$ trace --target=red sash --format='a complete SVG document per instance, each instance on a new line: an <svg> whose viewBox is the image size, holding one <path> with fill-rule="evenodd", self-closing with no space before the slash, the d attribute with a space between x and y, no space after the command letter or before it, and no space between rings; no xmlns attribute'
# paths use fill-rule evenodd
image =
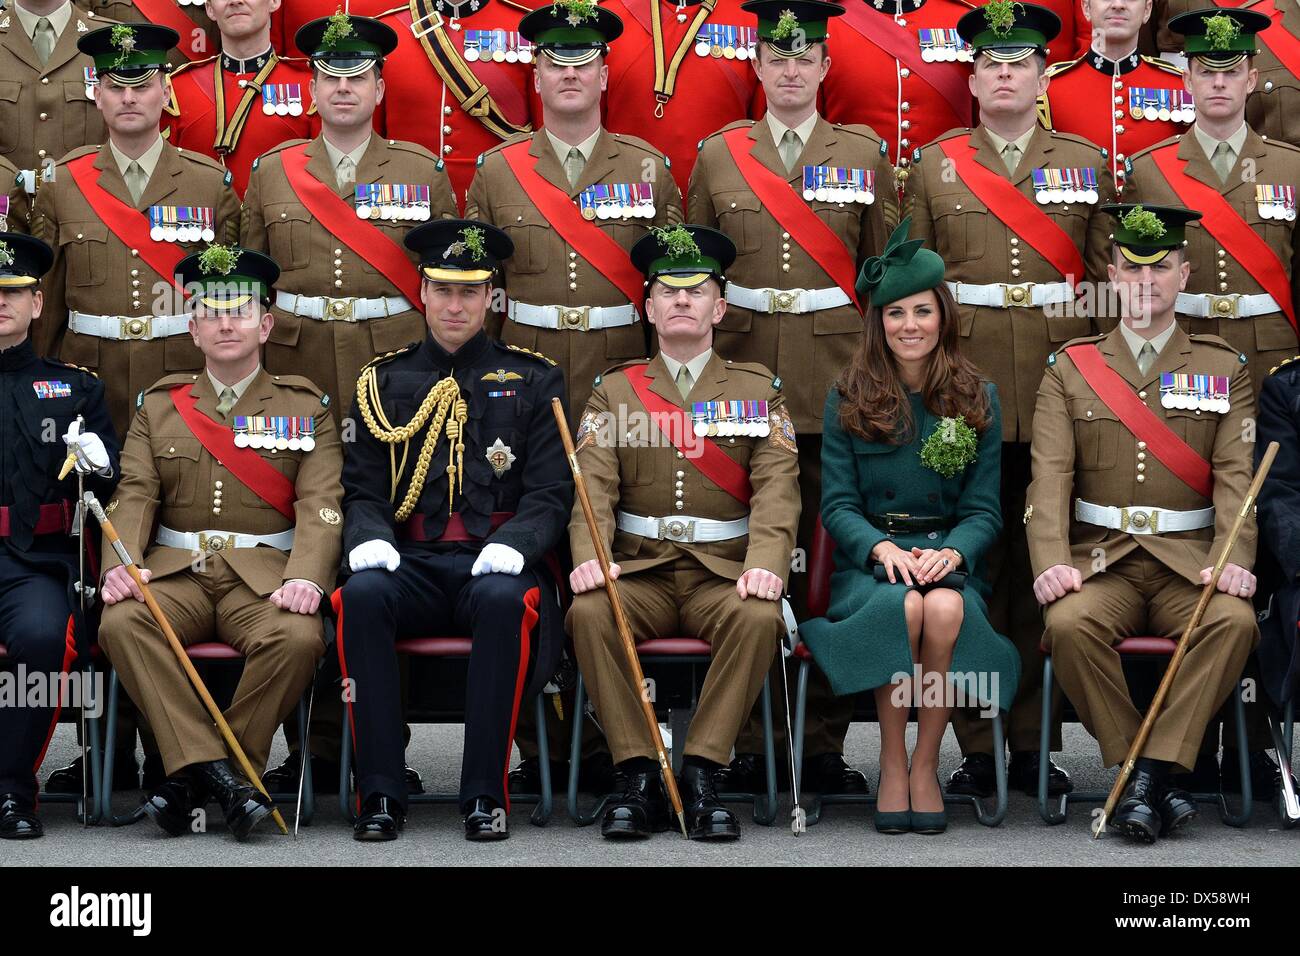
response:
<svg viewBox="0 0 1300 956"><path fill-rule="evenodd" d="M1147 443L1147 448L1177 477L1203 497L1212 499L1214 483L1210 464L1173 432L1135 393L1126 381L1108 365L1096 345L1089 343L1069 347L1064 350L1089 386L1134 436Z"/></svg>
<svg viewBox="0 0 1300 956"><path fill-rule="evenodd" d="M283 474L264 460L251 448L235 446L233 430L214 421L196 409L197 399L189 393L193 385L182 383L169 389L173 404L186 424L205 449L256 495L291 521L295 520L296 491L293 483Z"/></svg>
<svg viewBox="0 0 1300 956"><path fill-rule="evenodd" d="M354 208L329 187L307 172L306 143L281 150L282 165L290 185L307 210L337 239L374 267L416 308L420 308L420 275L403 248L370 222L357 218Z"/></svg>
<svg viewBox="0 0 1300 956"><path fill-rule="evenodd" d="M969 69L956 62L927 62L921 58L918 37L897 25L889 15L876 12L857 0L846 0L842 20L856 32L900 62L939 93L963 124L971 120L973 99L968 86Z"/></svg>
<svg viewBox="0 0 1300 956"><path fill-rule="evenodd" d="M678 443L677 439L692 432L693 422L684 409L651 391L646 374L646 366L636 365L623 369L639 399L649 412L658 429L700 472L747 507L753 494L747 470L732 459L717 445L705 439L690 448ZM673 421L676 434L672 434L663 427L665 417Z"/></svg>
<svg viewBox="0 0 1300 956"><path fill-rule="evenodd" d="M1264 30L1257 34L1258 40L1274 54L1283 66L1295 74L1300 68L1300 40L1282 24L1283 13L1275 8L1273 0L1260 0L1248 9L1270 17L1273 28Z"/></svg>
<svg viewBox="0 0 1300 956"><path fill-rule="evenodd" d="M1269 244L1247 223L1218 190L1196 180L1184 173L1187 162L1176 156L1179 142L1153 151L1150 156L1184 206L1202 211L1201 223L1222 249L1232 250L1234 257L1278 304L1293 328L1298 328L1290 284L1285 267Z"/></svg>
<svg viewBox="0 0 1300 956"><path fill-rule="evenodd" d="M857 266L843 239L818 217L787 180L770 170L751 154L758 142L748 145L752 127L741 126L721 134L741 175L763 205L792 237L848 296L856 308L861 311L855 289Z"/></svg>
<svg viewBox="0 0 1300 956"><path fill-rule="evenodd" d="M644 276L632 263L628 252L594 223L582 217L575 202L562 190L549 182L536 172L534 159L529 156L530 140L523 140L500 150L503 156L531 201L560 236L624 294L639 313L643 309L645 297Z"/></svg>
<svg viewBox="0 0 1300 956"><path fill-rule="evenodd" d="M194 31L203 29L180 10L175 0L135 0L135 5L150 23L175 29L180 37L176 48L192 61L204 58L208 55L205 47L199 50L194 49L195 45L192 41Z"/></svg>
<svg viewBox="0 0 1300 956"><path fill-rule="evenodd" d="M996 218L1005 223L1015 223L1015 232L1025 240L1072 284L1083 281L1085 273L1083 260L1078 248L1066 233L1036 204L1010 182L975 161L976 150L970 145L970 135L966 134L945 139L937 144L952 162L957 173L963 181Z"/></svg>
<svg viewBox="0 0 1300 956"><path fill-rule="evenodd" d="M68 163L67 168L78 188L95 213L114 235L139 253L139 257L160 276L182 289L175 268L187 252L179 243L157 242L150 237L150 224L146 214L125 203L98 184L102 173L97 174L93 167L98 154L89 153Z"/></svg>

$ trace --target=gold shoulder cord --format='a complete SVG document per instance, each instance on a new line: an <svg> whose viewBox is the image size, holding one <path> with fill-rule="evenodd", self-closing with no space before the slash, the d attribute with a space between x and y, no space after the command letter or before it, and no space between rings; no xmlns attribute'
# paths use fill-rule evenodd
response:
<svg viewBox="0 0 1300 956"><path fill-rule="evenodd" d="M364 369L357 383L358 406L365 424L374 437L390 446L390 503L395 500L401 477L405 470L410 441L434 415L416 462L415 469L404 499L394 514L395 521L400 523L409 518L415 507L425 482L429 465L440 434L445 430L449 447L449 462L446 468L449 482L449 516L453 510L454 492L460 492L463 486L464 427L467 420L467 402L460 397L459 386L452 375L440 381L432 389L408 424L400 427L392 427L382 407L376 368ZM395 445L403 444L401 464L397 464Z"/></svg>

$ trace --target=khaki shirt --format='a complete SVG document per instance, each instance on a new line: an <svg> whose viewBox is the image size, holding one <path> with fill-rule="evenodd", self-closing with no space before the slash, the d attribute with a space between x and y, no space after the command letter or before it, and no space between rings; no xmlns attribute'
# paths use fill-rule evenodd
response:
<svg viewBox="0 0 1300 956"><path fill-rule="evenodd" d="M938 142L969 133L975 163L1007 179L1073 241L1083 260L1087 281L1105 281L1113 219L1099 209L1116 198L1106 153L1082 137L1035 128L1014 174L1008 174L1001 154L983 126L972 130L954 130L917 152L906 182L905 210L912 214L911 237L921 238L945 260L947 281L977 285L1062 282L1062 275L1010 224L995 216L951 168ZM1092 332L1092 318L1081 309L959 305L959 346L963 354L997 385L1001 402L1004 441L1030 441L1035 397L1046 356L1067 341ZM1087 168L1095 170L1099 200L1094 204L1079 202L1039 205L1034 201L1033 170L1037 168Z"/></svg>
<svg viewBox="0 0 1300 956"><path fill-rule="evenodd" d="M1249 373L1238 352L1218 337L1175 331L1146 375L1141 374L1118 328L1108 334L1077 340L1074 344L1095 342L1106 360L1163 423L1213 467L1213 498L1204 498L1176 476L1128 428L1087 383L1069 356L1060 351L1051 357L1038 394L1032 446L1032 480L1027 495L1025 520L1034 575L1060 563L1077 568L1085 579L1140 547L1193 584L1200 585L1200 571L1213 565L1240 508L1253 474L1253 444L1244 439L1256 409ZM1137 535L1072 519L1075 498L1100 506L1186 511L1214 506L1216 512L1213 526L1193 531ZM1169 372L1228 376L1230 409L1225 413L1163 408L1160 399L1160 375ZM1253 518L1244 525L1229 560L1249 569L1255 556L1256 529Z"/></svg>
<svg viewBox="0 0 1300 956"><path fill-rule="evenodd" d="M762 567L787 581L801 507L794 430L770 371L758 365L725 361L714 351L689 395L682 399L660 354L646 363L650 391L689 413L693 402L753 400L767 401L771 433L766 437L690 437L686 440L712 443L749 472L753 494L748 507L710 480L648 421L646 410L620 366L599 377L580 423L577 454L601 536L624 575L669 563L686 553L720 577L736 581L744 571ZM728 540L703 543L658 540L615 530L617 509L642 517L668 518L683 516L725 521L749 516L749 535ZM595 557L585 516L577 503L569 526L574 566Z"/></svg>
<svg viewBox="0 0 1300 956"><path fill-rule="evenodd" d="M57 162L70 151L89 144L101 144L106 136L102 119L93 99L87 93L84 70L94 65L92 59L78 51L77 42L83 34L112 24L112 19L76 10L61 33L47 62L42 66L31 39L16 14L9 9L0 10L0 155L20 169L40 169L43 164Z"/></svg>
<svg viewBox="0 0 1300 956"><path fill-rule="evenodd" d="M225 420L216 412L217 396L206 373L166 376L143 394L141 407L128 433L122 455L122 477L108 511L129 554L156 579L188 569L197 558L193 551L156 545L153 538L155 523L180 532L216 531L264 535L295 529L295 539L289 553L265 546L221 551L231 567L254 592L263 598L291 579L308 580L328 593L333 587L341 550L342 446L322 392L301 376L273 376L261 370ZM316 444L312 451L249 449L290 480L297 491L292 522L242 482L204 447L173 405L171 387L192 384L189 394L198 398L194 410L221 424L233 423L234 416L312 417ZM112 547L104 544L104 570L120 564Z"/></svg>
<svg viewBox="0 0 1300 956"><path fill-rule="evenodd" d="M726 275L729 281L750 289L825 289L837 286L826 270L791 237L773 214L766 209L739 170L721 133L748 126L755 159L789 183L802 203L804 166L848 167L875 171L875 202L871 204L813 200L808 206L844 243L855 264L854 279L864 259L879 252L898 221L894 174L884 143L867 127L832 124L818 117L800 156L788 174L774 142L771 123L746 120L728 125L702 142L688 192L688 221L722 230L737 244L737 259ZM864 327L862 316L851 303L808 314L757 313L730 303L717 331L717 348L737 361L755 362L774 370L782 379L787 408L800 432L819 434L826 395L857 347Z"/></svg>

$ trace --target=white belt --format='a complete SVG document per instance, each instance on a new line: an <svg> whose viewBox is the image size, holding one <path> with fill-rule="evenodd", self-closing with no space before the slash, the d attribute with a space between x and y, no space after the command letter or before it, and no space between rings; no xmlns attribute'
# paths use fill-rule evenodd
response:
<svg viewBox="0 0 1300 956"><path fill-rule="evenodd" d="M279 533L263 535L243 534L214 530L198 532L183 532L159 526L156 540L159 545L198 552L213 553L236 548L251 548L264 545L286 552L292 549L294 538L294 528Z"/></svg>
<svg viewBox="0 0 1300 956"><path fill-rule="evenodd" d="M734 539L748 534L749 516L727 521L681 516L659 518L638 516L622 511L617 511L617 526L620 530L645 537L660 540L666 539L681 542L710 542Z"/></svg>
<svg viewBox="0 0 1300 956"><path fill-rule="evenodd" d="M150 315L140 316L92 315L70 310L67 327L75 333L116 340L148 341L182 334L188 332L189 314L156 316Z"/></svg>
<svg viewBox="0 0 1300 956"><path fill-rule="evenodd" d="M1074 510L1075 520L1133 534L1159 534L1169 532L1187 531L1213 526L1215 519L1214 507L1187 511L1176 511L1142 506L1116 507L1095 505L1076 498Z"/></svg>
<svg viewBox="0 0 1300 956"><path fill-rule="evenodd" d="M399 315L413 310L413 304L403 296L395 296L376 298L309 296L277 291L275 304L281 309L292 314L321 321L334 321L355 322L375 318Z"/></svg>
<svg viewBox="0 0 1300 956"><path fill-rule="evenodd" d="M507 313L510 319L518 323L541 328L584 331L633 325L639 320L631 304L608 307L569 307L554 305L539 306L510 300L507 305Z"/></svg>
<svg viewBox="0 0 1300 956"><path fill-rule="evenodd" d="M1176 313L1190 317L1227 319L1246 318L1280 312L1282 308L1270 294L1227 294L1223 295L1178 293L1175 309Z"/></svg>
<svg viewBox="0 0 1300 956"><path fill-rule="evenodd" d="M947 286L959 304L1000 308L1023 307L1039 307L1049 304L1065 303L1071 300L1074 294L1072 286L1066 282L1037 283L1031 282L1017 284L999 283L980 285L957 282L946 282Z"/></svg>
<svg viewBox="0 0 1300 956"><path fill-rule="evenodd" d="M757 312L803 314L850 304L852 299L839 287L819 289L790 289L782 290L770 288L751 289L728 281L724 296L729 303Z"/></svg>

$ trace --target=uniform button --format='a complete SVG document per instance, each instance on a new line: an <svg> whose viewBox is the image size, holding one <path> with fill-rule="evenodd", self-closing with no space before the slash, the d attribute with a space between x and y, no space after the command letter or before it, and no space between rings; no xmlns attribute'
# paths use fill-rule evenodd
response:
<svg viewBox="0 0 1300 956"><path fill-rule="evenodd" d="M131 249L129 254L133 257L138 257L138 249Z"/></svg>
<svg viewBox="0 0 1300 956"><path fill-rule="evenodd" d="M1117 95L1114 99L1115 104L1119 105L1123 103L1123 98Z"/></svg>
<svg viewBox="0 0 1300 956"><path fill-rule="evenodd" d="M342 265L342 261L341 258L335 258L333 264L337 267Z"/></svg>
<svg viewBox="0 0 1300 956"><path fill-rule="evenodd" d="M1221 291L1226 292L1228 288L1228 284L1225 282L1221 282L1219 285Z"/></svg>
<svg viewBox="0 0 1300 956"><path fill-rule="evenodd" d="M1227 273L1224 271L1220 271L1218 274L1218 278L1222 280L1227 278Z"/></svg>
<svg viewBox="0 0 1300 956"><path fill-rule="evenodd" d="M791 238L789 233L787 232L782 232L782 239L784 240L788 240Z"/></svg>
<svg viewBox="0 0 1300 956"><path fill-rule="evenodd" d="M1123 153L1116 153L1116 159L1117 161L1121 161L1125 158Z"/></svg>
<svg viewBox="0 0 1300 956"><path fill-rule="evenodd" d="M907 79L910 75L910 71L907 67L900 68L899 74L902 78Z"/></svg>
<svg viewBox="0 0 1300 956"><path fill-rule="evenodd" d="M728 439L728 443L732 445L736 444L735 443L735 438L733 437L729 437Z"/></svg>
<svg viewBox="0 0 1300 956"><path fill-rule="evenodd" d="M1013 246L1017 246L1019 241L1017 237L1014 236L1010 238L1010 244Z"/></svg>
<svg viewBox="0 0 1300 956"><path fill-rule="evenodd" d="M927 538L930 540L937 540L938 536L938 532L932 531L927 534ZM932 500L933 500L935 496L931 496Z"/></svg>
<svg viewBox="0 0 1300 956"><path fill-rule="evenodd" d="M283 218L287 218L287 212L281 212L280 216L283 220Z"/></svg>
<svg viewBox="0 0 1300 956"><path fill-rule="evenodd" d="M910 103L906 101L900 102L900 110L903 112L908 112L910 109Z"/></svg>
<svg viewBox="0 0 1300 956"><path fill-rule="evenodd" d="M1269 92L1273 89L1274 85L1273 81L1270 80L1265 82L1264 88L1265 92Z"/></svg>
<svg viewBox="0 0 1300 956"><path fill-rule="evenodd" d="M1012 277L1019 277L1022 271L1017 268L1013 268L1011 271Z"/></svg>
<svg viewBox="0 0 1300 956"><path fill-rule="evenodd" d="M680 479L684 478L684 471L678 470L676 473L676 478ZM680 452L678 457L681 457Z"/></svg>
<svg viewBox="0 0 1300 956"><path fill-rule="evenodd" d="M782 252L782 259L788 261L790 258L790 253L786 252Z"/></svg>
<svg viewBox="0 0 1300 956"><path fill-rule="evenodd" d="M790 248L790 243L786 242L782 244L782 250L787 252Z"/></svg>
<svg viewBox="0 0 1300 956"><path fill-rule="evenodd" d="M1136 466L1138 472L1144 472L1146 467L1144 463L1139 462Z"/></svg>
<svg viewBox="0 0 1300 956"><path fill-rule="evenodd" d="M221 511L221 508L217 506L212 507L212 513L215 515L220 515Z"/></svg>
<svg viewBox="0 0 1300 956"><path fill-rule="evenodd" d="M684 481L680 479L675 482L675 487L679 489L684 488Z"/></svg>
<svg viewBox="0 0 1300 956"><path fill-rule="evenodd" d="M782 263L782 269L785 273L790 271L790 267L789 263Z"/></svg>
<svg viewBox="0 0 1300 956"><path fill-rule="evenodd" d="M1145 452L1138 452L1137 457L1138 461L1144 461L1146 457Z"/></svg>
<svg viewBox="0 0 1300 956"><path fill-rule="evenodd" d="M1114 117L1119 120L1124 115L1122 110L1114 110ZM1119 102L1119 99L1117 98L1116 102ZM1117 127L1117 131L1120 131Z"/></svg>
<svg viewBox="0 0 1300 956"><path fill-rule="evenodd" d="M907 148L910 144L909 138L904 138L900 140L900 147Z"/></svg>
<svg viewBox="0 0 1300 956"><path fill-rule="evenodd" d="M961 210L962 209L962 205L958 202L955 206L956 211L957 210Z"/></svg>
<svg viewBox="0 0 1300 956"><path fill-rule="evenodd" d="M1123 81L1117 79L1114 82L1114 88L1118 90L1123 88Z"/></svg>
<svg viewBox="0 0 1300 956"><path fill-rule="evenodd" d="M576 281L577 276L576 272L570 272L569 275L569 279L572 280Z"/></svg>
<svg viewBox="0 0 1300 956"><path fill-rule="evenodd" d="M1147 448L1147 444L1143 441L1139 441L1137 446L1140 450L1144 450Z"/></svg>
<svg viewBox="0 0 1300 956"><path fill-rule="evenodd" d="M1136 477L1137 482L1142 483L1145 479L1145 474L1138 474Z"/></svg>
<svg viewBox="0 0 1300 956"><path fill-rule="evenodd" d="M168 450L169 455L170 454L174 454L175 452L175 448L174 446L170 446Z"/></svg>
<svg viewBox="0 0 1300 956"><path fill-rule="evenodd" d="M140 284L140 280L136 279L133 279L131 283L133 287L138 287Z"/></svg>
<svg viewBox="0 0 1300 956"><path fill-rule="evenodd" d="M452 127L448 125L444 125L442 129L444 134L452 134Z"/></svg>
<svg viewBox="0 0 1300 956"><path fill-rule="evenodd" d="M48 85L49 81L49 77L42 77L40 82L44 85Z"/></svg>
<svg viewBox="0 0 1300 956"><path fill-rule="evenodd" d="M341 256L342 252L342 248L335 248L334 250L334 254L337 258L337 256Z"/></svg>
<svg viewBox="0 0 1300 956"><path fill-rule="evenodd" d="M677 510L683 510L684 504L681 500L674 503Z"/></svg>
<svg viewBox="0 0 1300 956"><path fill-rule="evenodd" d="M680 499L684 497L684 492L681 490L676 490L674 494L676 498Z"/></svg>
<svg viewBox="0 0 1300 956"><path fill-rule="evenodd" d="M1226 257L1226 250L1219 248L1217 251L1217 256L1221 258Z"/></svg>
<svg viewBox="0 0 1300 956"><path fill-rule="evenodd" d="M900 123L900 129L905 130L910 129L910 120L902 120Z"/></svg>
<svg viewBox="0 0 1300 956"><path fill-rule="evenodd" d="M39 114L39 119L42 121L46 121L48 118L48 114L44 112Z"/></svg>
<svg viewBox="0 0 1300 956"><path fill-rule="evenodd" d="M135 277L139 275L139 270L137 269L132 269L129 274L133 277Z"/></svg>
<svg viewBox="0 0 1300 956"><path fill-rule="evenodd" d="M682 459L684 458L684 454L679 451L675 453L677 459ZM680 471L679 474L681 474Z"/></svg>
<svg viewBox="0 0 1300 956"><path fill-rule="evenodd" d="M343 274L341 269L335 269L333 274L337 277L339 277Z"/></svg>
<svg viewBox="0 0 1300 956"><path fill-rule="evenodd" d="M730 208L734 208L733 209L737 207L737 203L733 201L733 202L730 203Z"/></svg>
<svg viewBox="0 0 1300 956"><path fill-rule="evenodd" d="M450 154L452 151L452 147L449 145L444 145L441 151L445 154Z"/></svg>
<svg viewBox="0 0 1300 956"><path fill-rule="evenodd" d="M1011 265L1014 267L1020 265L1020 260L1017 258L1013 258L1011 261Z"/></svg>
<svg viewBox="0 0 1300 956"><path fill-rule="evenodd" d="M336 288L340 287L344 284L343 283L341 279L337 279L333 282Z"/></svg>
<svg viewBox="0 0 1300 956"><path fill-rule="evenodd" d="M46 150L42 149L38 150L38 152L39 158L44 158L46 155Z"/></svg>
<svg viewBox="0 0 1300 956"><path fill-rule="evenodd" d="M1091 418L1093 415L1093 411L1091 410L1087 410L1085 414L1087 415L1085 416Z"/></svg>
<svg viewBox="0 0 1300 956"><path fill-rule="evenodd" d="M1117 125L1115 128L1115 132L1118 134L1123 134L1125 131L1125 127L1121 125Z"/></svg>
<svg viewBox="0 0 1300 956"><path fill-rule="evenodd" d="M569 285L570 290L576 290L577 286L576 282L570 282Z"/></svg>
<svg viewBox="0 0 1300 956"><path fill-rule="evenodd" d="M77 233L76 238L79 240L83 239L84 237L83 233Z"/></svg>
<svg viewBox="0 0 1300 956"><path fill-rule="evenodd" d="M216 480L214 483L214 487L217 489L223 488L223 482L220 480Z"/></svg>
<svg viewBox="0 0 1300 956"><path fill-rule="evenodd" d="M1144 391L1139 391L1138 396L1140 399L1145 400L1148 394Z"/></svg>
<svg viewBox="0 0 1300 956"><path fill-rule="evenodd" d="M577 258L577 253L573 251L569 251L569 258L572 260Z"/></svg>

